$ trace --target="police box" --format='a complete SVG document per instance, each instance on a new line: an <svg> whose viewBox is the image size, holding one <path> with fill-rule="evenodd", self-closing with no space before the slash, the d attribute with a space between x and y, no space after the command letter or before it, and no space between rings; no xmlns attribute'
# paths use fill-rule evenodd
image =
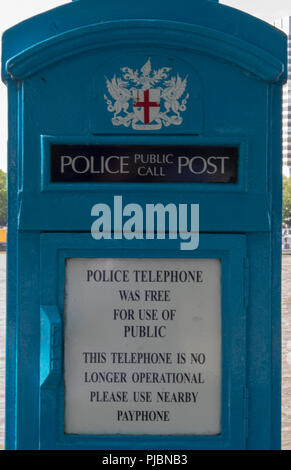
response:
<svg viewBox="0 0 291 470"><path fill-rule="evenodd" d="M6 420L6 449L280 449L280 255L281 221L281 110L282 86L287 77L285 35L262 21L211 0L154 2L78 0L30 19L5 32L3 39L3 79L9 90L9 203Z"/></svg>

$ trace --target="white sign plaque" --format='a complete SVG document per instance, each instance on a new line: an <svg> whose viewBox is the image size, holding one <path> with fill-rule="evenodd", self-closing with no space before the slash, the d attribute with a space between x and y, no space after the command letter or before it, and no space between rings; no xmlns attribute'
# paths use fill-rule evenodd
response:
<svg viewBox="0 0 291 470"><path fill-rule="evenodd" d="M221 432L221 268L219 259L137 259L69 258L66 267L65 330L65 432L69 434L174 434L216 435Z"/></svg>

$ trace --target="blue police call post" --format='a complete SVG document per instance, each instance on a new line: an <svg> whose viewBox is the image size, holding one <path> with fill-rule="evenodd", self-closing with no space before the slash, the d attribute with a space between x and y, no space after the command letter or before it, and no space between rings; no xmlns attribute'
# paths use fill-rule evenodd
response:
<svg viewBox="0 0 291 470"><path fill-rule="evenodd" d="M9 194L6 429L6 449L280 449L280 256L281 222L281 88L286 79L286 37L280 31L255 18L211 0L155 2L78 0L30 19L5 32L3 39L3 79L9 90Z"/></svg>

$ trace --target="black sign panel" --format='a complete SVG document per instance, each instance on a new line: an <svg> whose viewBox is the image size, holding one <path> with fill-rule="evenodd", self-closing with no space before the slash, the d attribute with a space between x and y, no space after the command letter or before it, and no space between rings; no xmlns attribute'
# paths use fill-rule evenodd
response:
<svg viewBox="0 0 291 470"><path fill-rule="evenodd" d="M132 146L126 145L65 145L51 144L51 182L56 183L130 182L146 183L153 182L182 182L205 183L222 183L235 184L238 179L238 168L239 148L234 146L204 146L136 145Z"/></svg>

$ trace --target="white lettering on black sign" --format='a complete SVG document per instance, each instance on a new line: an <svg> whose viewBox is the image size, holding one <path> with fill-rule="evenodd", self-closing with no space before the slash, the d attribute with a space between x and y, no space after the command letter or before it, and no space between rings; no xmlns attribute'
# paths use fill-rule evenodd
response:
<svg viewBox="0 0 291 470"><path fill-rule="evenodd" d="M138 146L65 145L51 144L51 182L56 183L133 182L178 182L223 183L235 184L238 179L238 165L239 151L238 147L214 146Z"/></svg>

